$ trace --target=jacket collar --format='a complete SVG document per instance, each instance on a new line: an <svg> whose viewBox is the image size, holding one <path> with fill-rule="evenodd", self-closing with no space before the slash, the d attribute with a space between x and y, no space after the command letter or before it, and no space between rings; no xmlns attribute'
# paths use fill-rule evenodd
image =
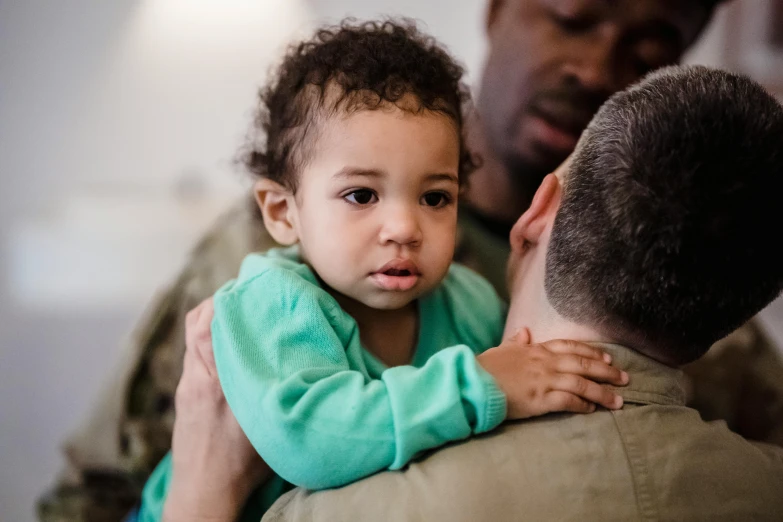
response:
<svg viewBox="0 0 783 522"><path fill-rule="evenodd" d="M599 343L589 343L602 349L612 357L612 365L627 372L629 376L629 385L622 387L610 387L628 403L668 405L685 405L685 393L683 372L678 368L669 367L633 350L617 344Z"/></svg>

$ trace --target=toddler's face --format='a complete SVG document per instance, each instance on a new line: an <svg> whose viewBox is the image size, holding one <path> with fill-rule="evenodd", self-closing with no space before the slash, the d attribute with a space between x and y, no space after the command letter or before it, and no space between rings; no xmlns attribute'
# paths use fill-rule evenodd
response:
<svg viewBox="0 0 783 522"><path fill-rule="evenodd" d="M445 115L425 111L415 114L391 107L380 110L364 110L332 117L320 129L311 160L301 173L294 208L294 217L304 259L312 266L325 283L343 295L376 309L399 309L438 285L446 274L454 252L457 216L459 152L459 136L455 123Z"/></svg>

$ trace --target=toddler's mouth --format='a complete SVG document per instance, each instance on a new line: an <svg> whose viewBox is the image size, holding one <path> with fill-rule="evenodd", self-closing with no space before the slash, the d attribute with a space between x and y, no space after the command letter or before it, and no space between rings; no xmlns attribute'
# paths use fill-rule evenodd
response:
<svg viewBox="0 0 783 522"><path fill-rule="evenodd" d="M384 275L393 276L407 276L412 275L411 271L407 269L400 269L390 268L383 272Z"/></svg>
<svg viewBox="0 0 783 522"><path fill-rule="evenodd" d="M414 287L417 283L421 275L417 267L413 262L408 260L397 259L388 263L375 272L371 274L371 278L377 286L385 290L394 291L407 291Z"/></svg>

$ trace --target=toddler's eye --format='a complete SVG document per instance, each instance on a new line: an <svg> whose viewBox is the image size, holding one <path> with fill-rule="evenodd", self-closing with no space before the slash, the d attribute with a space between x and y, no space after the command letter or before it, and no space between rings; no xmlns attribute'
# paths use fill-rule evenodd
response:
<svg viewBox="0 0 783 522"><path fill-rule="evenodd" d="M368 189L358 189L353 191L352 191L344 196L344 199L350 203L357 205L366 205L377 201L377 197L374 192Z"/></svg>
<svg viewBox="0 0 783 522"><path fill-rule="evenodd" d="M443 192L430 192L422 196L422 201L424 205L431 207L439 208L445 206L451 202L451 196Z"/></svg>

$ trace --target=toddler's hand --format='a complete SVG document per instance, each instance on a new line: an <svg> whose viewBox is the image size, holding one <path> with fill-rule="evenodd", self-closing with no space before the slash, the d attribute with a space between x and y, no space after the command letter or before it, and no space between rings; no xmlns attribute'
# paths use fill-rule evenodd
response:
<svg viewBox="0 0 783 522"><path fill-rule="evenodd" d="M620 409L623 403L621 397L599 383L607 383L621 387L628 383L628 374L610 365L611 358L599 349L580 342L564 340L554 340L539 344L529 344L529 334L526 329L499 346L488 350L477 357L478 362L492 375L507 398L507 419L521 419L558 411L585 413L593 412L598 404L609 409Z"/></svg>

